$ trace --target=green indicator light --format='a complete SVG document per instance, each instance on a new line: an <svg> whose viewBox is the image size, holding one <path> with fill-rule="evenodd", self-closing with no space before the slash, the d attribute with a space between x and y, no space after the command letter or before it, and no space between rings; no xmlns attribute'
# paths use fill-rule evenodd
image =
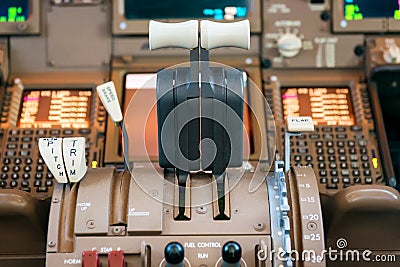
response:
<svg viewBox="0 0 400 267"><path fill-rule="evenodd" d="M15 7L10 7L8 10L8 22L15 22L17 13L17 8Z"/></svg>
<svg viewBox="0 0 400 267"><path fill-rule="evenodd" d="M395 10L394 15L394 19L399 20L400 20L400 10Z"/></svg>
<svg viewBox="0 0 400 267"><path fill-rule="evenodd" d="M17 13L20 14L22 13L22 7L18 7L17 9Z"/></svg>
<svg viewBox="0 0 400 267"><path fill-rule="evenodd" d="M0 16L0 22L7 22L7 17L5 16Z"/></svg>
<svg viewBox="0 0 400 267"><path fill-rule="evenodd" d="M357 20L362 20L363 19L363 15L360 13L356 14L355 13L354 19Z"/></svg>

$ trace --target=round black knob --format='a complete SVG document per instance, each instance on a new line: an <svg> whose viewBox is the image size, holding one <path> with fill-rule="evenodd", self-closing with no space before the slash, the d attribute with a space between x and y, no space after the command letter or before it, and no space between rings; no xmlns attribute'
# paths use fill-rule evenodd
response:
<svg viewBox="0 0 400 267"><path fill-rule="evenodd" d="M180 243L176 242L169 242L171 243L167 244L164 250L164 254L165 258L167 264L174 264L174 265L178 264L183 263L184 259L184 248Z"/></svg>
<svg viewBox="0 0 400 267"><path fill-rule="evenodd" d="M232 241L228 241L230 242L225 243L222 248L222 256L223 262L230 264L240 263L242 254L242 250L240 246L237 242Z"/></svg>
<svg viewBox="0 0 400 267"><path fill-rule="evenodd" d="M331 16L330 17L330 12L328 11L323 11L322 13L321 11L320 18L321 20L325 21L329 21Z"/></svg>
<svg viewBox="0 0 400 267"><path fill-rule="evenodd" d="M366 51L365 46L361 45L357 45L354 49L354 51L355 55L359 57L364 56L364 55Z"/></svg>

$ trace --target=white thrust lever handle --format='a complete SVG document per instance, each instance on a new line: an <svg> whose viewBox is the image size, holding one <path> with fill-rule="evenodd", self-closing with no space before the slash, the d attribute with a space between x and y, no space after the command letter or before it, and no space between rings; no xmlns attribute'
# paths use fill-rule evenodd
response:
<svg viewBox="0 0 400 267"><path fill-rule="evenodd" d="M201 47L209 50L220 47L234 47L246 49L250 49L250 25L249 20L245 20L237 22L229 23L222 23L202 20L200 25L201 29Z"/></svg>
<svg viewBox="0 0 400 267"><path fill-rule="evenodd" d="M164 23L151 20L149 24L149 46L150 50L161 49L159 48L175 47L187 49L192 49L198 46L198 20L190 20L185 22L177 23Z"/></svg>

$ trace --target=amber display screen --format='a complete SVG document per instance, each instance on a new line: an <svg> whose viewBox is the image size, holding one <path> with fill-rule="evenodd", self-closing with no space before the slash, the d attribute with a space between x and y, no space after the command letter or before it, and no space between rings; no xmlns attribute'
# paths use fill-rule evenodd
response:
<svg viewBox="0 0 400 267"><path fill-rule="evenodd" d="M41 90L28 90L23 90L18 126L22 128L90 128L90 117L92 90L90 89L55 89L49 90L45 89Z"/></svg>
<svg viewBox="0 0 400 267"><path fill-rule="evenodd" d="M350 126L355 124L355 117L351 99L350 90L349 88L337 88L315 87L311 88L305 87L297 87L293 88L284 88L282 91L282 99L283 113L285 118L288 116L311 116L315 125L331 125Z"/></svg>

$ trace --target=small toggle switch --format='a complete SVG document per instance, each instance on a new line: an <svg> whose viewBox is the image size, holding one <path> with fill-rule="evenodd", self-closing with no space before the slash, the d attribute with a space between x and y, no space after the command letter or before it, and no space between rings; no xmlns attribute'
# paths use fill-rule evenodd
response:
<svg viewBox="0 0 400 267"><path fill-rule="evenodd" d="M108 253L108 267L125 267L124 252L122 251L112 251Z"/></svg>
<svg viewBox="0 0 400 267"><path fill-rule="evenodd" d="M97 251L86 251L82 252L82 267L99 267L99 256Z"/></svg>

